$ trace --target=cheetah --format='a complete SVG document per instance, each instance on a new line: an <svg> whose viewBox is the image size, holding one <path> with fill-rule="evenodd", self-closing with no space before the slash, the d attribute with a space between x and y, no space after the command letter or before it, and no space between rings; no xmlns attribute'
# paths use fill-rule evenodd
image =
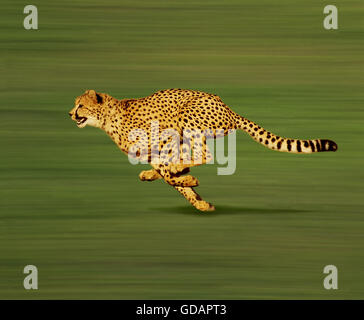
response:
<svg viewBox="0 0 364 320"><path fill-rule="evenodd" d="M244 117L239 115L222 102L219 96L195 90L177 89L168 89L156 92L149 96L141 98L117 99L105 93L99 93L94 90L88 90L83 94L75 99L75 105L69 114L79 128L83 128L87 125L99 128L106 132L122 151L127 154L141 140L130 141L130 133L135 129L141 129L148 134L142 145L146 151L146 161L151 164L152 169L140 172L139 177L141 181L151 181L162 179L177 190L181 194L196 208L201 211L211 211L216 209L213 205L203 200L194 189L200 184L196 178L188 174L191 167L210 162L212 157L207 147L206 140L209 136L204 136L199 152L203 161L195 162L176 161L170 157L171 151L164 152L160 162L151 161L154 152L162 152L163 147L176 148L188 148L176 156L181 160L182 154L191 154L190 146L182 141L183 133L190 132L195 129L202 130L210 130L211 138L216 138L216 131L221 130L224 136L237 129L241 129L247 133L256 141L269 149L283 152L304 154L327 151L337 151L337 145L334 141L326 139L303 140L279 137ZM164 130L173 130L179 134L181 144L177 146L174 139L169 138L161 139L153 138L153 129L151 123L156 120L159 126L156 130L160 133ZM157 145L157 150L152 150L152 143ZM140 156L136 151L136 157Z"/></svg>

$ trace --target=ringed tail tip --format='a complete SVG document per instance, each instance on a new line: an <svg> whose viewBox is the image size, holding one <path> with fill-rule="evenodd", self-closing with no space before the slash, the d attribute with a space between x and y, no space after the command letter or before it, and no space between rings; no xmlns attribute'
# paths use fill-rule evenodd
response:
<svg viewBox="0 0 364 320"><path fill-rule="evenodd" d="M338 146L334 141L325 139L321 139L321 145L324 146L324 150L322 151L332 151L334 152L338 150Z"/></svg>

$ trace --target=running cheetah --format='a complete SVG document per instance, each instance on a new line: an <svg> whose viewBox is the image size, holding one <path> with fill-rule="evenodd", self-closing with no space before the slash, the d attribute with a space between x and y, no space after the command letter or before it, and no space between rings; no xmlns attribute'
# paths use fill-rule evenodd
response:
<svg viewBox="0 0 364 320"><path fill-rule="evenodd" d="M216 130L221 130L226 135L236 129L240 129L248 133L254 140L270 149L283 152L296 153L310 153L337 150L337 143L327 139L303 140L284 138L267 131L253 122L237 114L222 102L219 96L195 90L175 89L168 89L159 91L147 97L136 99L125 99L119 100L105 93L98 93L93 90L88 90L82 95L75 99L75 107L68 113L80 129L87 125L100 128L106 132L124 153L130 154L130 150L141 140L130 141L130 133L136 129L143 129L148 135L141 146L147 150L147 160L154 169L140 172L139 178L143 181L153 181L161 178L183 195L193 206L202 211L211 211L215 209L213 205L201 199L194 189L199 183L195 177L187 174L191 167L209 162L213 159L206 145L206 136L204 136L199 151L202 161L186 163L180 158L182 154L190 154L192 150L184 150L191 147L182 141L183 134L191 132L196 129L201 130L210 130L211 138L216 138ZM158 133L171 129L179 133L180 145L176 146L175 140L170 137L156 141L151 131L153 121L158 123ZM181 148L176 162L171 156L171 151L161 152L164 147L172 148ZM156 153L161 153L159 162L151 162L153 155L152 143L157 143Z"/></svg>

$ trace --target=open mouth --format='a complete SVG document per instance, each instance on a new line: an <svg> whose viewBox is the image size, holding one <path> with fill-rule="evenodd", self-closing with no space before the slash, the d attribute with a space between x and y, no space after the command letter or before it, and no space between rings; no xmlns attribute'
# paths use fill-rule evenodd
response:
<svg viewBox="0 0 364 320"><path fill-rule="evenodd" d="M80 126L84 123L86 122L87 118L85 117L80 117L75 121L77 121L77 125Z"/></svg>

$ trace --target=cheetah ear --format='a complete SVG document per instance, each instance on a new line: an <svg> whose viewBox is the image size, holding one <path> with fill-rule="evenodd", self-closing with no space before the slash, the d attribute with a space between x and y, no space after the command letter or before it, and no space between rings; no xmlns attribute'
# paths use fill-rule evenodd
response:
<svg viewBox="0 0 364 320"><path fill-rule="evenodd" d="M96 93L95 90L86 90L85 93L87 95L91 97L91 98L96 97Z"/></svg>
<svg viewBox="0 0 364 320"><path fill-rule="evenodd" d="M101 95L95 92L95 90L88 90L85 92L93 101L98 103L101 104L103 103L103 99Z"/></svg>

